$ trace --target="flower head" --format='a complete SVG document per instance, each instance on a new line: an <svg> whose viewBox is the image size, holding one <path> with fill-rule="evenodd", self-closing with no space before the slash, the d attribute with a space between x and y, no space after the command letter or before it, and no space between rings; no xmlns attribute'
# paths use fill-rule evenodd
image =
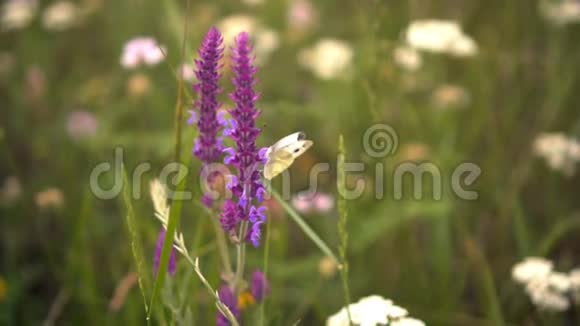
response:
<svg viewBox="0 0 580 326"><path fill-rule="evenodd" d="M343 41L334 39L322 39L311 48L302 50L298 55L298 61L300 65L309 70L318 78L325 80L348 77L351 69L353 56L354 56L353 50L350 45Z"/></svg>
<svg viewBox="0 0 580 326"><path fill-rule="evenodd" d="M580 22L580 2L573 0L560 0L556 1L550 0L539 0L539 9L541 14L549 21L557 25L562 25Z"/></svg>
<svg viewBox="0 0 580 326"><path fill-rule="evenodd" d="M43 12L42 19L43 26L48 30L61 31L73 26L78 20L79 16L79 9L75 3L68 1L58 1L50 6Z"/></svg>
<svg viewBox="0 0 580 326"><path fill-rule="evenodd" d="M220 91L218 83L220 76L219 72L220 64L219 62L223 55L223 39L217 28L211 28L208 32L203 41L202 46L199 52L200 59L195 61L196 66L195 75L199 81L194 85L194 89L197 93L199 98L195 104L199 111L199 119L197 119L197 126L199 130L199 137L196 141L194 148L194 154L205 164L216 162L220 157L222 149L218 137L218 132L222 125L218 118L218 110L220 105L218 102L217 97Z"/></svg>
<svg viewBox="0 0 580 326"><path fill-rule="evenodd" d="M326 324L328 326L349 326L349 322L347 308L350 313L352 321L355 325L403 325L424 326L423 322L417 319L407 317L408 311L401 307L394 305L392 301L377 295L373 295L360 299L359 301L341 309L338 313L328 318Z"/></svg>
<svg viewBox="0 0 580 326"><path fill-rule="evenodd" d="M220 300L232 313L237 320L241 319L240 318L240 311L237 305L237 302L234 294L228 285L223 285L218 291L218 296ZM227 326L231 325L227 318L222 313L218 311L217 316L217 321L216 326Z"/></svg>
<svg viewBox="0 0 580 326"><path fill-rule="evenodd" d="M264 297L268 295L270 290L270 285L263 272L257 270L252 273L251 284L251 292L253 296L258 303L262 301Z"/></svg>
<svg viewBox="0 0 580 326"><path fill-rule="evenodd" d="M24 28L30 24L36 13L38 5L36 0L9 0L0 6L0 30L15 30Z"/></svg>
<svg viewBox="0 0 580 326"><path fill-rule="evenodd" d="M127 42L124 47L121 59L121 64L124 68L133 69L143 64L150 66L155 65L163 61L164 57L163 51L164 47L159 45L155 39L151 37L138 37Z"/></svg>
<svg viewBox="0 0 580 326"><path fill-rule="evenodd" d="M236 39L236 44L232 51L232 56L234 75L233 82L236 90L229 95L236 105L230 112L232 119L230 126L225 133L235 142L236 147L224 149L226 156L223 161L237 169L237 174L231 180L228 187L236 198L236 201L229 200L225 202L221 220L223 228L231 233L240 221L247 221L251 224L250 231L247 235L246 240L250 240L254 246L258 246L261 232L260 226L265 220L264 209L258 204L263 200L264 188L261 182L259 168L263 163L263 149L259 149L256 145L256 140L261 131L256 126L256 120L260 113L255 104L259 96L254 90L255 81L254 76L256 71L251 53L251 47L248 34L243 31Z"/></svg>
<svg viewBox="0 0 580 326"><path fill-rule="evenodd" d="M527 257L524 261L517 264L512 268L512 278L516 281L520 283L526 283L530 281L535 278L541 278L545 277L551 273L553 268L553 263L546 259L539 257Z"/></svg>
<svg viewBox="0 0 580 326"><path fill-rule="evenodd" d="M406 41L412 47L421 50L437 53L445 53L460 57L467 57L477 54L478 48L474 40L463 32L460 26L455 22L442 20L429 19L413 21L406 30Z"/></svg>
<svg viewBox="0 0 580 326"><path fill-rule="evenodd" d="M535 154L540 157L544 158L550 168L561 171L567 176L569 177L574 175L576 171L576 165L580 160L580 142L574 139L568 137L562 133L541 133L536 139L533 145Z"/></svg>
<svg viewBox="0 0 580 326"><path fill-rule="evenodd" d="M295 209L301 213L305 214L309 214L314 212L318 213L323 214L329 213L334 207L335 202L333 197L329 194L325 193L320 193L318 192L313 194L306 192L301 192L295 195L294 195L291 202Z"/></svg>
<svg viewBox="0 0 580 326"><path fill-rule="evenodd" d="M162 228L159 233L158 240L156 246L154 258L154 273L158 273L160 262L161 258L162 250L166 232L165 228ZM171 276L175 275L176 269L176 259L175 250L172 246L171 250L167 271Z"/></svg>

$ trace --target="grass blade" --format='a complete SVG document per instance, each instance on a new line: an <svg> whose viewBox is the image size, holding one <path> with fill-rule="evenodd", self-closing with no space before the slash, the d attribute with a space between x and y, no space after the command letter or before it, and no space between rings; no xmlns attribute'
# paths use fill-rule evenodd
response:
<svg viewBox="0 0 580 326"><path fill-rule="evenodd" d="M180 199L174 199L171 204L170 211L166 233L163 243L159 266L154 283L149 305L150 307L148 318L149 319L157 297L161 287L164 283L171 250L175 234L181 214L181 208L184 200ZM182 175L176 190L177 193L182 193L186 187L188 178ZM189 166L190 159L187 159L187 164L184 166Z"/></svg>
<svg viewBox="0 0 580 326"><path fill-rule="evenodd" d="M326 244L316 233L292 207L282 199L280 195L277 191L273 189L269 189L272 196L277 200L292 219L302 230L319 248L322 252L335 261L335 262L339 268L343 268L339 260L329 247Z"/></svg>
<svg viewBox="0 0 580 326"><path fill-rule="evenodd" d="M147 320L149 324L149 318L150 312L147 303L147 290L150 286L150 282L149 275L145 266L145 262L141 245L141 240L139 234L131 198L131 188L127 185L130 185L124 165L122 165L122 171L124 184L123 195L123 200L127 211L126 214L126 220L130 238L133 257L137 268L138 278L138 282L141 294L142 294L144 303L145 311L148 317Z"/></svg>

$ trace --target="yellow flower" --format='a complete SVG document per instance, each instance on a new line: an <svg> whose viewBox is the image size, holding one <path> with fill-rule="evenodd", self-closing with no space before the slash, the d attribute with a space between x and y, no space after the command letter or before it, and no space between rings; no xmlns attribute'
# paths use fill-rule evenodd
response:
<svg viewBox="0 0 580 326"><path fill-rule="evenodd" d="M248 291L243 291L238 297L238 305L240 309L240 310L244 310L249 307L255 304L255 299L252 294Z"/></svg>

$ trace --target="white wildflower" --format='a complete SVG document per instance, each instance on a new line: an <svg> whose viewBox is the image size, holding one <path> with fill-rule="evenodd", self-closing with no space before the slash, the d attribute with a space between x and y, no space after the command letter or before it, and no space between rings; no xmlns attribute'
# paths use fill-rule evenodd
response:
<svg viewBox="0 0 580 326"><path fill-rule="evenodd" d="M564 293L570 290L571 286L571 281L569 275L564 273L558 272L551 272L547 277L547 282L550 288L555 290L555 291L560 293Z"/></svg>
<svg viewBox="0 0 580 326"><path fill-rule="evenodd" d="M61 31L69 28L78 22L79 14L79 9L75 3L68 1L58 1L47 8L43 13L42 18L42 22L44 27L49 30Z"/></svg>
<svg viewBox="0 0 580 326"><path fill-rule="evenodd" d="M552 0L541 0L539 3L539 10L542 15L546 19L551 22L557 25L562 25L580 22L580 2L576 0L560 0L556 1Z"/></svg>
<svg viewBox="0 0 580 326"><path fill-rule="evenodd" d="M453 21L437 20L430 20L418 20L411 23L407 29L405 35L407 43L412 47L421 50L439 53L445 53L461 57L477 55L478 49L476 42L470 37L464 33L458 23Z"/></svg>
<svg viewBox="0 0 580 326"><path fill-rule="evenodd" d="M254 17L240 14L236 14L223 18L217 25L218 30L222 33L226 50L230 48L234 45L234 41L240 32L247 32L250 36L254 38L254 48L256 52L256 59L258 64L266 62L272 52L279 48L279 37L277 32L260 24Z"/></svg>
<svg viewBox="0 0 580 326"><path fill-rule="evenodd" d="M527 283L532 280L536 278L545 278L552 272L553 266L552 262L543 258L537 257L527 257L524 261L517 264L512 268L512 278L516 281L523 284Z"/></svg>
<svg viewBox="0 0 580 326"><path fill-rule="evenodd" d="M400 319L392 321L389 326L425 326L425 324L423 321L413 318L407 317L405 317Z"/></svg>
<svg viewBox="0 0 580 326"><path fill-rule="evenodd" d="M165 47L159 45L155 39L150 37L138 37L129 41L125 44L121 58L121 64L124 68L131 69L136 68L142 64L149 65L155 65L163 61L165 57L164 55Z"/></svg>
<svg viewBox="0 0 580 326"><path fill-rule="evenodd" d="M573 291L580 291L580 268L577 268L570 271L569 275L570 285Z"/></svg>
<svg viewBox="0 0 580 326"><path fill-rule="evenodd" d="M411 47L407 46L400 46L395 49L393 54L395 63L401 67L409 71L415 71L419 69L422 65L422 58L419 52L415 49Z"/></svg>
<svg viewBox="0 0 580 326"><path fill-rule="evenodd" d="M10 0L5 2L0 9L0 25L2 30L12 30L24 28L30 24L36 14L37 8L37 0Z"/></svg>
<svg viewBox="0 0 580 326"><path fill-rule="evenodd" d="M577 268L570 271L569 276L572 297L573 297L576 303L576 304L580 304L580 268Z"/></svg>
<svg viewBox="0 0 580 326"><path fill-rule="evenodd" d="M309 70L321 79L326 80L340 78L347 78L352 68L352 62L354 54L351 46L347 43L343 41L334 39L322 39L311 48L303 50L299 53L298 58L299 63L304 67Z"/></svg>
<svg viewBox="0 0 580 326"><path fill-rule="evenodd" d="M576 169L576 165L580 160L580 142L567 137L561 133L542 133L535 139L533 146L536 155L545 159L549 167L555 170L562 171L567 176L571 176L575 174Z"/></svg>
<svg viewBox="0 0 580 326"><path fill-rule="evenodd" d="M557 288L553 287L548 277L545 278L539 277L531 280L526 286L526 290L532 302L540 309L554 311L563 311L568 309L570 305L569 300L565 292L560 292Z"/></svg>
<svg viewBox="0 0 580 326"><path fill-rule="evenodd" d="M421 321L407 317L408 311L401 307L394 305L392 301L377 295L373 295L361 299L357 302L349 305L348 310L350 313L353 324L360 326L390 325L409 326L417 326L424 325ZM349 322L347 309L345 306L337 313L327 319L326 326L348 326Z"/></svg>

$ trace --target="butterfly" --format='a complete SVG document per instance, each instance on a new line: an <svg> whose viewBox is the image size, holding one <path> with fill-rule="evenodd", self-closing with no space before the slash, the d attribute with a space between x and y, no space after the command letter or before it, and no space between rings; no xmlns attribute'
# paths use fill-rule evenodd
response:
<svg viewBox="0 0 580 326"><path fill-rule="evenodd" d="M263 175L269 181L287 169L293 163L295 159L301 155L313 145L313 141L305 139L306 135L302 132L296 132L281 139L267 149L266 154L265 153L267 160L264 167Z"/></svg>

